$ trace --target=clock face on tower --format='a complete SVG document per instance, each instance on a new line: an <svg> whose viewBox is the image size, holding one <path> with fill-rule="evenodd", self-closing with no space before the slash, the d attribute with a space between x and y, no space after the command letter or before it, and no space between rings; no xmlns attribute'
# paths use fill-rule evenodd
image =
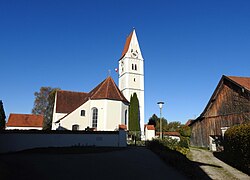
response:
<svg viewBox="0 0 250 180"><path fill-rule="evenodd" d="M136 58L138 58L138 51L136 50L131 49L131 57Z"/></svg>

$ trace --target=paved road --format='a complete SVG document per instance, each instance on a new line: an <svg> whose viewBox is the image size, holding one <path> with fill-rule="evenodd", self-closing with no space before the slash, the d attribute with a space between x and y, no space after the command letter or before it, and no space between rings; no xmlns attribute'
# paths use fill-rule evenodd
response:
<svg viewBox="0 0 250 180"><path fill-rule="evenodd" d="M108 179L131 180L135 179L139 180L141 179L145 180L168 179L187 179L174 169L168 166L151 151L142 147L128 147L130 148L110 152L87 154L15 154L0 156L0 179L61 179Z"/></svg>
<svg viewBox="0 0 250 180"><path fill-rule="evenodd" d="M190 152L191 154L191 160L193 161L201 164L201 168L211 179L218 180L224 179L231 180L237 180L235 179L244 180L250 180L250 176L249 176L226 164L215 157L214 156L212 152L205 150L193 148L192 147Z"/></svg>

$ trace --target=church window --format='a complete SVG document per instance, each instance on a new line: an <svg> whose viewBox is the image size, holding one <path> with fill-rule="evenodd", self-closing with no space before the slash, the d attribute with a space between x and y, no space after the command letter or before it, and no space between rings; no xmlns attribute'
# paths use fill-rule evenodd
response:
<svg viewBox="0 0 250 180"><path fill-rule="evenodd" d="M136 82L136 78L134 78L134 82Z"/></svg>
<svg viewBox="0 0 250 180"><path fill-rule="evenodd" d="M81 116L85 116L85 110L81 110Z"/></svg>
<svg viewBox="0 0 250 180"><path fill-rule="evenodd" d="M127 110L125 110L125 125L127 125Z"/></svg>
<svg viewBox="0 0 250 180"><path fill-rule="evenodd" d="M137 66L136 63L134 69L137 70Z"/></svg>
<svg viewBox="0 0 250 180"><path fill-rule="evenodd" d="M73 125L72 126L72 130L75 131L79 130L79 125L75 124Z"/></svg>
<svg viewBox="0 0 250 180"><path fill-rule="evenodd" d="M92 126L93 128L97 128L98 112L98 109L97 108L93 108L92 111Z"/></svg>

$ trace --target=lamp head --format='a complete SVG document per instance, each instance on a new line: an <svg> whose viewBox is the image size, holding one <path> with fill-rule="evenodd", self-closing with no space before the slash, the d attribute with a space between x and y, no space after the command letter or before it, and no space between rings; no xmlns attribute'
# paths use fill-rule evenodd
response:
<svg viewBox="0 0 250 180"><path fill-rule="evenodd" d="M159 102L156 104L158 104L160 109L163 107L164 102Z"/></svg>

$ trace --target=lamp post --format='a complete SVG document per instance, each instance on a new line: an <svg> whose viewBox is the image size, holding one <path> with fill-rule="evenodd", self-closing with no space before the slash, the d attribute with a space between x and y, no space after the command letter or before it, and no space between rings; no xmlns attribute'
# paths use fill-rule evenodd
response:
<svg viewBox="0 0 250 180"><path fill-rule="evenodd" d="M159 105L160 111L160 138L162 141L162 109L164 102L158 102L157 104Z"/></svg>

